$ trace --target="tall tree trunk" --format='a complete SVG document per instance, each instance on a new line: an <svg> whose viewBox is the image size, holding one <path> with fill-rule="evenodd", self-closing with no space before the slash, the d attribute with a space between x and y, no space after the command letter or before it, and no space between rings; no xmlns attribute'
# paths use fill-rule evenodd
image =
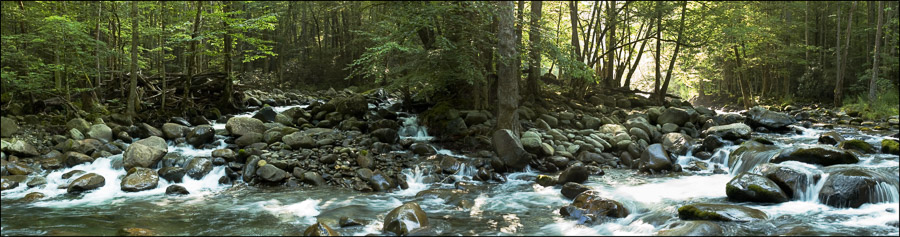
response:
<svg viewBox="0 0 900 237"><path fill-rule="evenodd" d="M616 38L615 34L616 28L616 17L617 12L615 8L616 1L608 2L609 6L607 8L607 23L609 30L608 29L607 52L607 60L604 66L606 70L606 75L604 79L608 88L616 87L620 86L614 81L614 73L615 51L615 46Z"/></svg>
<svg viewBox="0 0 900 237"><path fill-rule="evenodd" d="M512 2L507 1L498 3L500 10L498 19L499 23L498 46L499 59L498 68L498 112L497 129L508 129L512 131L517 135L519 131L518 116L517 110L518 106L518 80L516 77L518 68L516 68L517 55L515 45L514 22L515 20Z"/></svg>
<svg viewBox="0 0 900 237"><path fill-rule="evenodd" d="M162 111L167 109L166 104L166 98L168 87L167 83L165 57L166 57L165 50L166 37L165 37L166 28L167 10L165 1L160 1L161 10L161 32L159 36L160 45L161 47L160 52L159 73L161 77L162 83L161 106Z"/></svg>
<svg viewBox="0 0 900 237"><path fill-rule="evenodd" d="M538 85L538 81L541 75L541 52L540 45L541 41L540 22L542 10L542 1L533 1L531 4L531 21L529 35L530 46L531 50L530 55L531 60L530 64L530 70L527 83L527 90L526 94L529 101L535 101L535 99L539 98L540 89Z"/></svg>
<svg viewBox="0 0 900 237"><path fill-rule="evenodd" d="M92 96L95 101L99 101L99 91L101 83L102 73L101 69L100 50L100 28L102 16L102 1L98 1L98 15L97 22L95 30L96 30L96 34L95 39L97 42L95 50L96 64L96 70L97 72L94 85L93 84Z"/></svg>
<svg viewBox="0 0 900 237"><path fill-rule="evenodd" d="M857 7L857 3L855 0L852 4L850 12L848 16L848 21L846 33L846 41L845 48L843 52L843 56L838 56L842 59L838 61L840 61L841 65L838 70L839 70L835 91L834 103L836 107L842 106L843 94L843 81L847 63L848 59L847 56L849 51L850 40L852 33L853 13Z"/></svg>
<svg viewBox="0 0 900 237"><path fill-rule="evenodd" d="M658 95L660 84L660 80L662 76L661 71L660 61L661 59L660 55L661 51L661 35L662 29L661 25L662 19L662 13L660 7L660 2L656 2L655 5L657 25L655 61L655 78L654 89L653 93Z"/></svg>
<svg viewBox="0 0 900 237"><path fill-rule="evenodd" d="M183 112L186 112L189 107L191 106L192 100L191 86L194 72L194 66L196 59L197 51L196 53L197 43L197 35L199 32L202 18L201 20L202 5L203 1L197 1L197 10L195 18L191 35L190 52L190 58L188 58L187 73L187 79L184 84L184 95L182 104Z"/></svg>
<svg viewBox="0 0 900 237"><path fill-rule="evenodd" d="M635 60L630 69L625 79L624 86L625 90L630 88L631 79L633 75L637 70L637 68L640 64L640 63L647 41L650 41L646 39L642 41L642 42ZM647 30L646 36L650 36L652 32L654 21L652 17Z"/></svg>
<svg viewBox="0 0 900 237"><path fill-rule="evenodd" d="M804 42L806 47L804 47L805 57L806 63L808 66L809 62L809 51L808 46L810 45L809 40L809 28L808 24L809 6L809 1L805 1L805 5L804 24Z"/></svg>
<svg viewBox="0 0 900 237"><path fill-rule="evenodd" d="M679 52L681 44L682 37L684 29L685 13L687 1L683 1L682 6L680 22L680 26L676 40L676 45L671 59L667 70L665 79L659 94L657 96L658 101L661 105L665 100L665 95L667 91L668 86L673 73L674 65L677 59Z"/></svg>
<svg viewBox="0 0 900 237"><path fill-rule="evenodd" d="M132 31L131 54L131 73L128 99L127 108L127 112L129 116L136 116L137 96L137 86L138 54L139 52L137 44L138 40L138 19L137 2L132 0L131 5Z"/></svg>
<svg viewBox="0 0 900 237"><path fill-rule="evenodd" d="M232 42L231 31L230 26L228 22L228 14L231 13L231 1L225 1L223 11L224 9L225 15L223 21L223 26L225 30L223 38L224 44L224 69L226 74L225 83L225 91L222 100L225 104L229 106L229 109L233 107L232 100L233 86L233 82L232 53ZM279 65L279 69L284 66Z"/></svg>
<svg viewBox="0 0 900 237"><path fill-rule="evenodd" d="M572 31L571 43L574 49L573 52L574 56L579 62L583 62L583 56L578 38L578 19L579 21L577 6L577 1L569 1L570 11L570 15L572 27L571 33ZM570 79L571 81L571 96L576 97L578 93L577 92L580 88L584 78L576 78L574 77Z"/></svg>
<svg viewBox="0 0 900 237"><path fill-rule="evenodd" d="M880 40L882 36L883 18L884 11L883 10L883 2L879 1L877 7L878 17L877 21L875 41L873 58L873 62L872 75L869 84L869 94L868 92L869 101L874 103L877 97L876 96L877 89L876 88L876 82L878 77L879 67L879 60L880 56L881 44Z"/></svg>

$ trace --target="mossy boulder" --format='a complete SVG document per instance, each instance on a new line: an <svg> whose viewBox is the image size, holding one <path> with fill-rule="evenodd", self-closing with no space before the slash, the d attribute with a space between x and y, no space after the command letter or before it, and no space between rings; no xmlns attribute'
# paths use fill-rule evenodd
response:
<svg viewBox="0 0 900 237"><path fill-rule="evenodd" d="M881 141L881 149L882 153L898 155L900 155L900 144L897 140L885 139Z"/></svg>
<svg viewBox="0 0 900 237"><path fill-rule="evenodd" d="M756 220L764 220L769 217L762 211L755 209L736 205L722 204L716 204L696 203L682 206L678 210L679 218L683 220L699 220L722 221L744 222Z"/></svg>
<svg viewBox="0 0 900 237"><path fill-rule="evenodd" d="M536 178L536 183L542 186L547 187L553 186L556 185L557 181L553 177L546 175L538 175Z"/></svg>
<svg viewBox="0 0 900 237"><path fill-rule="evenodd" d="M726 185L726 194L729 200L740 202L746 201L753 202L768 202L777 203L789 201L789 198L776 183L764 176L751 173L743 172L731 179Z"/></svg>
<svg viewBox="0 0 900 237"><path fill-rule="evenodd" d="M795 161L826 166L841 164L854 164L859 162L859 158L854 154L844 150L841 150L830 147L808 147L806 148L802 148L788 149L783 151L776 157L771 160L772 163L780 163L786 161Z"/></svg>
<svg viewBox="0 0 900 237"><path fill-rule="evenodd" d="M889 190L882 189L896 189L898 180L896 176L875 170L872 170L860 167L841 167L830 172L821 190L818 195L820 201L827 205L840 208L850 207L855 208L867 203L875 203L889 201L886 197Z"/></svg>
<svg viewBox="0 0 900 237"><path fill-rule="evenodd" d="M18 132L19 130L18 124L17 124L15 120L5 117L0 117L0 137L9 137Z"/></svg>
<svg viewBox="0 0 900 237"><path fill-rule="evenodd" d="M854 150L865 153L873 153L877 152L873 145L870 144L864 141L857 139L853 139L851 140L846 140L838 144L838 147L842 149L849 150Z"/></svg>

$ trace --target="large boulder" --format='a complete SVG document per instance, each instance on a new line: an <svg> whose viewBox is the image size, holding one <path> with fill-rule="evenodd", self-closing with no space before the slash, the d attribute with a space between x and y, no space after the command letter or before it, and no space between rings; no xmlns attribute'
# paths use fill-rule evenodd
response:
<svg viewBox="0 0 900 237"><path fill-rule="evenodd" d="M148 168L138 167L134 167L129 170L127 175L122 179L121 184L121 190L127 192L138 192L146 190L154 189L158 185L159 177L157 173L153 170Z"/></svg>
<svg viewBox="0 0 900 237"><path fill-rule="evenodd" d="M743 123L734 123L726 125L713 126L703 131L702 135L704 136L713 135L718 136L724 139L731 140L745 139L749 139L752 131L751 127Z"/></svg>
<svg viewBox="0 0 900 237"><path fill-rule="evenodd" d="M873 145L870 144L864 141L857 139L850 139L852 140L847 140L840 142L837 146L838 148L846 150L855 150L859 152L866 153L873 153L877 152Z"/></svg>
<svg viewBox="0 0 900 237"><path fill-rule="evenodd" d="M87 133L90 129L91 124L84 119L80 118L76 118L69 120L66 124L66 130L76 129L77 130L82 133Z"/></svg>
<svg viewBox="0 0 900 237"><path fill-rule="evenodd" d="M213 127L208 125L202 125L192 128L186 135L186 139L187 143L195 147L200 147L205 144L213 142L215 138L215 131Z"/></svg>
<svg viewBox="0 0 900 237"><path fill-rule="evenodd" d="M9 137L18 132L19 130L18 124L15 120L5 117L0 117L0 137Z"/></svg>
<svg viewBox="0 0 900 237"><path fill-rule="evenodd" d="M255 118L243 117L232 117L227 121L226 126L226 130L233 136L241 136L253 132L261 134L265 132L266 127L261 120Z"/></svg>
<svg viewBox="0 0 900 237"><path fill-rule="evenodd" d="M663 125L661 124L671 123L675 124L679 126L684 126L684 124L690 121L690 114L685 110L681 108L670 107L665 110L657 119L657 124Z"/></svg>
<svg viewBox="0 0 900 237"><path fill-rule="evenodd" d="M508 129L502 129L494 132L492 139L492 143L495 151L505 166L515 170L522 169L526 167L530 163L533 156L525 151L518 136Z"/></svg>
<svg viewBox="0 0 900 237"><path fill-rule="evenodd" d="M375 130L371 132L371 135L376 138L381 142L391 144L397 141L399 137L397 130L389 128L381 128Z"/></svg>
<svg viewBox="0 0 900 237"><path fill-rule="evenodd" d="M23 140L17 139L13 139L8 141L4 140L0 141L0 151L5 152L9 154L21 156L36 156L40 155L35 147L29 143Z"/></svg>
<svg viewBox="0 0 900 237"><path fill-rule="evenodd" d="M590 187L582 184L572 182L568 182L563 185L561 189L561 194L562 192L563 196L569 199L573 199L583 192L590 190Z"/></svg>
<svg viewBox="0 0 900 237"><path fill-rule="evenodd" d="M416 202L409 202L398 207L389 212L385 217L383 227L383 231L392 233L398 235L405 235L418 228L425 227L429 225L426 213L422 210Z"/></svg>
<svg viewBox="0 0 900 237"><path fill-rule="evenodd" d="M676 155L686 155L689 150L691 149L692 145L691 141L691 137L681 133L667 133L660 138L662 147L671 154Z"/></svg>
<svg viewBox="0 0 900 237"><path fill-rule="evenodd" d="M828 177L818 195L818 199L825 204L833 207L844 208L850 207L857 208L866 203L874 203L890 201L890 191L896 192L897 185L897 176L859 167L842 167L842 168L828 173Z"/></svg>
<svg viewBox="0 0 900 237"><path fill-rule="evenodd" d="M523 133L521 140L524 149L530 153L535 154L543 154L541 144L542 140L539 134L535 132L530 131Z"/></svg>
<svg viewBox="0 0 900 237"><path fill-rule="evenodd" d="M728 166L732 173L733 174L749 171L758 165L769 162L775 157L781 154L782 149L777 146L765 144L752 140L743 143L735 150L729 154Z"/></svg>
<svg viewBox="0 0 900 237"><path fill-rule="evenodd" d="M900 155L900 142L899 142L895 140L888 139L884 139L881 143L882 147L881 149L882 153L897 155Z"/></svg>
<svg viewBox="0 0 900 237"><path fill-rule="evenodd" d="M306 228L303 233L303 236L340 236L340 235L324 223L320 222L318 222Z"/></svg>
<svg viewBox="0 0 900 237"><path fill-rule="evenodd" d="M731 201L742 202L746 201L753 202L767 202L776 203L785 202L789 200L788 194L787 196L776 183L761 175L744 172L736 176L726 184L726 194Z"/></svg>
<svg viewBox="0 0 900 237"><path fill-rule="evenodd" d="M266 164L260 167L256 171L256 175L266 181L271 182L280 182L291 175L285 171L280 169L272 164Z"/></svg>
<svg viewBox="0 0 900 237"><path fill-rule="evenodd" d="M786 195L790 198L805 200L811 197L804 196L805 192L814 188L811 184L817 183L821 177L821 171L817 169L800 166L790 166L778 164L766 163L756 167L760 174L777 184Z"/></svg>
<svg viewBox="0 0 900 237"><path fill-rule="evenodd" d="M105 141L112 141L113 139L112 132L111 128L104 124L95 124L90 127L89 131L84 134L88 136L86 137Z"/></svg>
<svg viewBox="0 0 900 237"><path fill-rule="evenodd" d="M93 173L89 173L84 175L83 175L71 182L67 188L67 193L79 193L99 188L105 185L105 179L103 176Z"/></svg>
<svg viewBox="0 0 900 237"><path fill-rule="evenodd" d="M368 104L365 97L360 94L355 94L351 96L343 98L337 98L328 102L334 104L337 112L341 114L348 115L359 118L362 118L368 110Z"/></svg>
<svg viewBox="0 0 900 237"><path fill-rule="evenodd" d="M294 149L309 148L313 148L317 146L316 141L311 137L307 134L300 132L295 132L285 136L281 138L285 145L289 146Z"/></svg>
<svg viewBox="0 0 900 237"><path fill-rule="evenodd" d="M254 114L252 118L254 118L266 123L274 122L277 114L272 107L266 106L261 109Z"/></svg>
<svg viewBox="0 0 900 237"><path fill-rule="evenodd" d="M747 111L746 120L750 126L757 127L765 127L771 130L781 130L792 124L796 122L794 118L788 114L777 112L771 111L760 106L756 106Z"/></svg>
<svg viewBox="0 0 900 237"><path fill-rule="evenodd" d="M263 135L258 133L252 132L245 134L234 140L235 145L239 147L246 147L251 145L255 143L262 142L263 140Z"/></svg>
<svg viewBox="0 0 900 237"><path fill-rule="evenodd" d="M696 203L682 206L678 210L679 218L683 220L700 220L723 221L746 222L756 220L764 220L769 217L762 211L755 209L736 205L720 204L714 204Z"/></svg>
<svg viewBox="0 0 900 237"><path fill-rule="evenodd" d="M213 168L212 162L207 158L199 157L191 159L187 166L185 167L185 171L186 175L194 179L200 180L201 179L210 172Z"/></svg>
<svg viewBox="0 0 900 237"><path fill-rule="evenodd" d="M670 171L673 167L672 160L669 155L667 151L663 148L661 144L653 144L647 147L641 155L639 166L639 170L643 172L654 173L659 173L663 171Z"/></svg>
<svg viewBox="0 0 900 237"><path fill-rule="evenodd" d="M572 204L562 207L559 212L563 217L576 219L579 224L586 224L584 223L594 224L599 223L604 217L617 218L623 218L629 215L629 211L624 205L617 201L609 199L603 198L598 191L590 190L581 193L576 196Z"/></svg>
<svg viewBox="0 0 900 237"><path fill-rule="evenodd" d="M94 158L78 152L70 151L71 152L66 152L65 157L65 162L68 167L72 167L78 165L88 163L92 163L94 160Z"/></svg>
<svg viewBox="0 0 900 237"><path fill-rule="evenodd" d="M164 139L156 136L152 136L147 138L136 141L126 148L123 157L124 169L129 170L134 167L154 168L157 164L168 151L168 147Z"/></svg>
<svg viewBox="0 0 900 237"><path fill-rule="evenodd" d="M183 177L185 176L186 172L187 171L183 168L179 167L163 167L157 171L158 176L171 183L179 183L183 181Z"/></svg>
<svg viewBox="0 0 900 237"><path fill-rule="evenodd" d="M559 175L557 183L562 183L564 184L570 182L578 183L582 183L586 181L589 176L589 171L585 166L577 165L575 166L571 166L567 168L562 172Z"/></svg>
<svg viewBox="0 0 900 237"><path fill-rule="evenodd" d="M786 161L795 161L826 166L841 164L854 164L860 161L858 157L852 153L847 151L836 149L832 147L809 147L803 148L787 149L781 152L781 154L771 160L770 163L780 163Z"/></svg>
<svg viewBox="0 0 900 237"><path fill-rule="evenodd" d="M183 137L184 136L184 132L186 127L182 125L173 123L166 123L162 125L161 129L165 138L171 140L172 140Z"/></svg>

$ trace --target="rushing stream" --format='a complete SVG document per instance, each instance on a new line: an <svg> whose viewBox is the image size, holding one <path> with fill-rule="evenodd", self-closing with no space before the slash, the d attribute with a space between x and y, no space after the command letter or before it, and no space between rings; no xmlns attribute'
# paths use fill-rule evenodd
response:
<svg viewBox="0 0 900 237"><path fill-rule="evenodd" d="M707 169L660 176L637 175L635 170L609 169L601 176L592 176L585 184L607 197L623 203L631 212L628 216L591 226L579 225L575 220L565 219L558 212L560 207L572 203L560 194L560 186L544 187L533 182L538 173L530 170L508 174L506 183L473 181L475 169L467 165L451 178L472 184L468 192L456 195L416 195L426 189L457 189L455 182L430 182L425 178L434 168L429 162L404 170L410 188L386 193L362 193L351 190L323 187L316 188L250 187L237 180L233 186L216 182L226 173L221 165L199 181L186 176L182 184L191 194L183 196L168 196L164 194L169 183L161 178L156 189L133 193L122 192L119 185L126 172L115 165L123 158L119 155L99 159L92 163L58 170L46 175L48 184L41 187L29 188L24 185L2 192L2 216L0 226L3 235L34 235L57 234L112 235L125 226L149 229L160 235L294 235L319 220L343 235L381 234L383 217L392 209L408 201L417 201L425 211L431 224L423 233L435 235L654 235L680 221L676 208L694 202L727 203L725 184L736 174L735 169L752 170L754 164L738 164L730 168L726 157L738 147L731 145L722 148L713 156ZM898 235L898 228L887 223L898 221L899 200L896 186L882 182L876 190L882 202L854 208L835 208L820 203L817 195L826 176L799 189L793 201L776 204L738 203L762 211L769 216L765 221L742 222L720 222L725 235ZM100 174L106 178L107 185L77 198L66 194L66 190L56 188L69 182L61 176L74 169ZM753 134L768 139L780 146L815 144L818 136L827 130L801 128L802 134ZM867 153L856 166L885 170L897 178L898 156ZM423 141L431 140L427 132L416 120L415 115L403 118L400 137ZM225 147L224 137L218 135L215 149L195 149L189 146L176 146L170 142L168 151L184 156L210 156L212 150ZM859 139L875 144L884 138L881 134L865 134L853 128L837 128L844 137ZM782 164L806 171L810 177L823 174L821 167L797 162L786 162ZM30 192L42 192L48 197L32 203L17 201ZM338 222L341 217L350 217L363 225L340 228ZM689 154L678 158L678 163L685 167L698 159ZM462 161L478 159L465 157L438 147L438 153L455 156ZM224 123L216 122L213 128L224 129ZM275 108L280 112L297 105ZM717 167L727 172L713 172ZM248 113L235 116L252 116Z"/></svg>

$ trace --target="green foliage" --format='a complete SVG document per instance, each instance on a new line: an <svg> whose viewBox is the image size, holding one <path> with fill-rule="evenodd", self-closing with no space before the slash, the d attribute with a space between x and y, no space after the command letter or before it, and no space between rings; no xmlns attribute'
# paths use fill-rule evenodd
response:
<svg viewBox="0 0 900 237"><path fill-rule="evenodd" d="M854 97L856 98L849 97L845 99L842 109L844 111L859 111L861 117L870 120L878 120L885 119L891 116L900 115L900 92L895 88L883 92L878 94L876 101L869 101L866 95L864 94Z"/></svg>

